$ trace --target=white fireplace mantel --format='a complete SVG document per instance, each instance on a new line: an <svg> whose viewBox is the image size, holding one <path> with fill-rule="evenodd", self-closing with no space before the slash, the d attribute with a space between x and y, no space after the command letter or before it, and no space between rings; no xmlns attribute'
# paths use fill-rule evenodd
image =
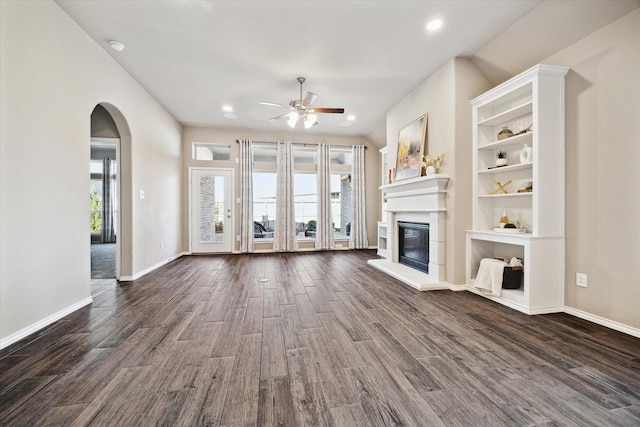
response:
<svg viewBox="0 0 640 427"><path fill-rule="evenodd" d="M415 288L422 291L450 288L450 284L444 281L445 265L445 253L446 189L449 179L447 175L433 175L396 182L380 187L387 200L387 259L368 260L369 264ZM398 262L398 221L405 221L426 223L430 224L429 237L429 274L404 265Z"/></svg>

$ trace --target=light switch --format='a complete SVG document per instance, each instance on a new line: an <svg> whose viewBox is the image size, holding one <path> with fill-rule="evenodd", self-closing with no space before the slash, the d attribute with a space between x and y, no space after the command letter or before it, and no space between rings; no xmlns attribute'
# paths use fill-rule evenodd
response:
<svg viewBox="0 0 640 427"><path fill-rule="evenodd" d="M140 199L144 199L144 191L142 190L140 190L139 195Z"/></svg>

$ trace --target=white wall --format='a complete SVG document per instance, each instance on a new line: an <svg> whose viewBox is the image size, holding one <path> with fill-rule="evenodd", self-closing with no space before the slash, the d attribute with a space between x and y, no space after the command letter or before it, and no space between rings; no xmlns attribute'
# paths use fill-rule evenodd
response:
<svg viewBox="0 0 640 427"><path fill-rule="evenodd" d="M439 173L449 175L450 179L447 190L446 258L445 281L454 284L465 284L465 230L471 229L471 107L468 101L490 88L487 80L469 60L461 58L456 58L451 60L432 75L387 113L387 135L388 159L390 167L394 167L396 161L398 134L400 129L421 115L428 113L428 133L427 152L432 155L444 154L444 161Z"/></svg>
<svg viewBox="0 0 640 427"><path fill-rule="evenodd" d="M184 127L182 152L183 160L183 227L183 235L182 244L186 251L189 247L188 236L189 219L188 214L188 167L231 167L236 169L235 184L235 197L239 197L240 193L237 158L239 158L239 145L235 141L239 139L251 139L255 141L273 141L286 140L298 143L307 143L314 144L322 142L337 146L343 146L362 145L367 146L365 157L366 179L367 229L369 246L376 246L377 237L377 214L380 203L379 194L380 179L379 174L380 163L379 152L370 140L359 137L340 137L325 135L313 135L301 133L292 133L285 130L281 132L258 132L246 129L229 129ZM231 145L231 160L227 162L215 161L216 162L198 161L192 159L192 142L222 143ZM256 250L271 250L271 244L256 242ZM299 247L303 249L314 248L314 243L300 242ZM240 234L238 217L235 235ZM235 250L239 248L239 242L235 242ZM282 125L287 126L283 121Z"/></svg>
<svg viewBox="0 0 640 427"><path fill-rule="evenodd" d="M181 251L180 241L181 127L155 100L54 3L49 1L27 2L1 1L0 6L0 119L2 124L0 131L0 346L6 346L32 328L41 326L67 310L90 301L89 211L88 194L91 112L98 103L105 102L117 107L128 123L131 145L129 185L137 197L138 189L145 189L145 199L128 200L133 217L130 261L125 264L133 275L161 262ZM166 243L163 252L158 245L161 239Z"/></svg>
<svg viewBox="0 0 640 427"><path fill-rule="evenodd" d="M570 307L640 329L640 281L636 268L640 259L640 67L640 8L541 62L572 68L566 76L566 245L565 304ZM575 285L575 272L588 273L588 288L580 288Z"/></svg>

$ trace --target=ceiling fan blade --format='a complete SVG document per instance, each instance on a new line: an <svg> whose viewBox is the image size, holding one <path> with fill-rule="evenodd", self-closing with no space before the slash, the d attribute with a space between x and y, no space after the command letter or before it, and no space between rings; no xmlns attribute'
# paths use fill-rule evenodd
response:
<svg viewBox="0 0 640 427"><path fill-rule="evenodd" d="M336 113L340 114L344 113L344 108L320 108L316 107L309 110L309 112L320 113Z"/></svg>
<svg viewBox="0 0 640 427"><path fill-rule="evenodd" d="M271 106L287 108L291 108L289 107L291 106L287 105L276 103L265 101L260 101L259 104Z"/></svg>
<svg viewBox="0 0 640 427"><path fill-rule="evenodd" d="M305 107L306 108L310 106L315 100L317 97L317 95L315 93L307 92L305 98L301 100L301 105Z"/></svg>
<svg viewBox="0 0 640 427"><path fill-rule="evenodd" d="M273 121L278 120L285 117L289 116L290 113L286 113L282 114L278 116L271 118L270 121Z"/></svg>

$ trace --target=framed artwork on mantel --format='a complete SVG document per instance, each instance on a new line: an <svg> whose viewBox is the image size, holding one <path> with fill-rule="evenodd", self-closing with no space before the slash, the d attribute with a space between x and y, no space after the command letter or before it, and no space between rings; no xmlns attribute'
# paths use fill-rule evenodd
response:
<svg viewBox="0 0 640 427"><path fill-rule="evenodd" d="M427 114L424 115L413 121L401 129L398 136L398 148L396 162L396 169L394 181L418 177L421 176L422 162L423 153L426 149L427 127Z"/></svg>

